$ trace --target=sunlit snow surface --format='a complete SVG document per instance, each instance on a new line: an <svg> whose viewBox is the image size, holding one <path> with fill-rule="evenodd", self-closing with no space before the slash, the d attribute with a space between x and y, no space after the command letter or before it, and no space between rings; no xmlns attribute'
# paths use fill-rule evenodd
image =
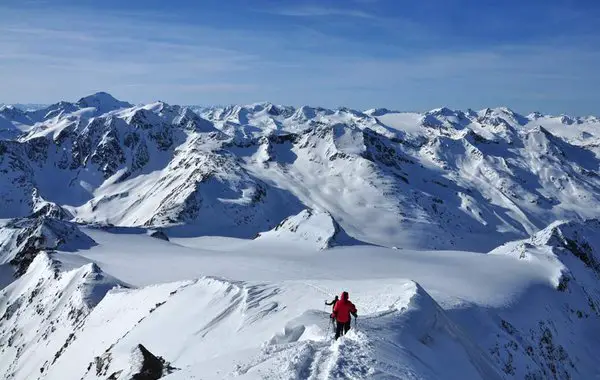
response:
<svg viewBox="0 0 600 380"><path fill-rule="evenodd" d="M103 93L26 113L10 107L0 108L0 191L3 201L0 218L0 379L130 379L148 370L147 352L162 359L159 377L170 380L207 379L589 379L600 377L596 356L600 345L600 225L599 218L598 119L532 114L524 117L505 108L459 111L442 108L419 114L376 109L364 111L285 107L269 104L189 109L158 102L135 107ZM334 343L329 319L330 307L323 304L346 289L360 314L350 333Z"/></svg>
<svg viewBox="0 0 600 380"><path fill-rule="evenodd" d="M244 378L249 379L410 378L436 378L499 379L512 377L503 366L508 362L515 378L547 370L551 366L576 364L578 371L591 376L597 372L592 356L585 351L597 345L598 317L590 308L586 293L598 288L589 272L575 257L563 259L578 274L567 293L556 290L565 264L552 254L556 225L527 242L510 243L489 254L451 251L416 251L359 245L324 249L287 239L178 238L163 242L140 231L81 229L97 244L86 250L38 255L26 274L2 291L0 311L4 316L0 338L5 343L1 371L24 379L34 375L50 379L63 379L66 372L87 379L106 378L114 373L136 374L135 348L140 344L169 362L174 371L166 379L203 379ZM333 342L325 302L342 290L348 290L359 311L358 326L339 342ZM540 342L549 344L563 356L550 359L543 356L549 348L545 346L528 354L529 347ZM600 229L593 225L559 227L564 235L573 228L590 233L582 238L592 238ZM564 305L586 312L585 319L570 315ZM547 328L552 329L553 341L548 343ZM580 338L570 342L572 333Z"/></svg>

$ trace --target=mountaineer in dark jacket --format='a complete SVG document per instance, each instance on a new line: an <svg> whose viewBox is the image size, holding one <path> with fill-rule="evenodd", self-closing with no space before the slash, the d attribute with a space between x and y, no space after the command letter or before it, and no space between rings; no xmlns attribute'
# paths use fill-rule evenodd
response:
<svg viewBox="0 0 600 380"><path fill-rule="evenodd" d="M340 298L336 295L334 299L330 302L325 301L325 305L332 306L332 311L339 299Z"/></svg>

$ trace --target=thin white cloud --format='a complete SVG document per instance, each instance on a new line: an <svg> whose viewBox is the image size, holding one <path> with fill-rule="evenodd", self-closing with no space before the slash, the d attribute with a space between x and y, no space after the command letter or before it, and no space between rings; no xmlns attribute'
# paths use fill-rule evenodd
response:
<svg viewBox="0 0 600 380"><path fill-rule="evenodd" d="M98 71L109 71L119 67L118 72L127 73L130 67L138 73L155 70L177 76L186 74L197 78L218 73L239 72L259 67L267 63L284 66L289 64L298 65L293 61L273 62L277 52L290 46L290 38L296 47L303 45L310 48L317 45L311 42L312 37L302 28L291 29L285 37L268 33L260 34L245 30L231 30L166 22L142 17L132 19L132 15L116 14L105 14L101 17L84 11L61 11L42 13L29 10L22 12L0 7L0 55L4 58L18 59L20 65L35 64L42 68L51 63L56 66L64 65L64 69ZM320 44L326 43L327 36L319 35ZM5 68L11 62L0 62Z"/></svg>
<svg viewBox="0 0 600 380"><path fill-rule="evenodd" d="M314 6L303 6L299 7L285 8L269 11L269 13L285 16L300 17L313 17L336 16L370 19L374 19L377 17L370 13L355 9L338 8L334 8Z"/></svg>
<svg viewBox="0 0 600 380"><path fill-rule="evenodd" d="M156 89L171 90L175 89L182 92L202 93L206 93L210 94L215 93L234 93L254 91L260 88L257 84L245 83L229 83L225 82L213 83L202 83L180 84L154 84L151 82L144 82L142 83L124 83L123 86L129 88L138 88L138 89L150 87Z"/></svg>
<svg viewBox="0 0 600 380"><path fill-rule="evenodd" d="M0 81L4 90L0 102L51 102L63 99L72 100L101 89L132 103L160 99L183 104L250 103L258 99L298 105L305 103L327 106L346 105L353 107L380 106L417 109L443 105L478 108L478 101L493 105L497 101L511 105L518 98L526 110L541 109L541 93L563 100L570 97L573 104L591 104L600 85L596 67L600 66L600 53L569 42L498 47L490 46L458 52L450 49L425 52L416 50L402 51L397 44L390 45L385 58L370 53L369 46L311 24L287 28L284 33L239 28L233 29L181 24L164 18L135 15L96 14L79 10L39 12L29 10L20 12L0 7ZM409 29L405 34L419 34L423 27L393 22L395 27ZM306 9L296 15L325 15L340 14L329 9L310 12ZM579 113L574 109L558 108L558 112Z"/></svg>

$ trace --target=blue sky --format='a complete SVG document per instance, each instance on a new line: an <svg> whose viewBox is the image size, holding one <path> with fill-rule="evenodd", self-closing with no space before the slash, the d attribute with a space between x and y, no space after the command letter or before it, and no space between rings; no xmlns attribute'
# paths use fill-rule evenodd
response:
<svg viewBox="0 0 600 380"><path fill-rule="evenodd" d="M0 5L0 102L53 102L59 100L72 100L97 91L106 91L121 99L136 103L160 99L175 104L223 104L265 101L294 105L347 106L359 109L375 107L420 111L442 106L457 108L479 108L505 105L522 112L538 111L550 113L600 114L600 2L579 0L515 1L424 0L420 1L384 0L255 1L131 0L78 1L56 0L4 0Z"/></svg>

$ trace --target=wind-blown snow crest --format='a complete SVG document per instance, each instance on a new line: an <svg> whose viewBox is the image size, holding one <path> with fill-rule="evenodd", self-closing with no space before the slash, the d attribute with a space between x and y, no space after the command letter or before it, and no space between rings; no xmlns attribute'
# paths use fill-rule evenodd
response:
<svg viewBox="0 0 600 380"><path fill-rule="evenodd" d="M147 360L153 360L161 377L171 373L172 379L189 378L200 374L205 378L268 378L269 373L283 375L289 378L368 377L386 374L399 379L415 370L424 374L445 371L449 362L467 378L500 378L492 363L445 314L439 306L420 286L410 281L395 281L393 289L379 288L376 282L360 282L361 291L352 294L361 314L360 326L342 342L332 343L326 313L307 307L313 300L328 295L321 290L335 288L337 284L331 281L275 283L233 282L212 278L135 289L115 288L104 296L105 289L119 283L103 280L104 276L94 264L86 264L78 270L57 275L55 263L46 255L40 255L31 266L27 274L6 290L7 294L19 294L17 300L29 296L31 304L47 298L46 291L77 289L72 281L83 275L86 293L75 292L67 310L70 317L39 338L66 343L60 348L48 345L44 352L54 353L53 359L43 362L41 353L24 368L17 368L13 374L17 379L38 366L43 379L63 378L66 372L85 379L110 378L125 378L139 372ZM102 299L91 313L78 299L87 300L90 291ZM13 308L9 321L32 309L23 307L18 309ZM425 351L406 355L409 351L424 344L428 347ZM31 348L24 346L17 355L26 355ZM47 308L39 303L39 309L43 316ZM92 283L87 280L90 275L96 275ZM441 362L435 352L446 357ZM61 313L62 307L51 312ZM69 327L74 331L65 336Z"/></svg>

